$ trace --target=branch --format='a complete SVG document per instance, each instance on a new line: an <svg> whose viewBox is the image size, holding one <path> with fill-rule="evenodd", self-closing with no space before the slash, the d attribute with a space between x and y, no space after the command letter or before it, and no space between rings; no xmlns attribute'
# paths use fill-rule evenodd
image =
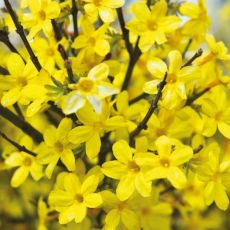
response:
<svg viewBox="0 0 230 230"><path fill-rule="evenodd" d="M16 28L16 32L18 33L22 40L30 56L31 60L35 66L38 71L40 71L42 67L39 61L35 55L28 41L24 32L24 28L23 27L20 23L17 16L12 7L9 1L10 0L4 0L5 5L13 21Z"/></svg>
<svg viewBox="0 0 230 230"><path fill-rule="evenodd" d="M26 134L32 137L34 141L39 143L43 141L43 135L31 125L25 121L23 120L8 109L0 105L0 115L20 129Z"/></svg>
<svg viewBox="0 0 230 230"><path fill-rule="evenodd" d="M190 66L193 62L193 61L202 55L203 51L201 48L194 54L194 56L185 63L181 68L183 68L187 66Z"/></svg>
<svg viewBox="0 0 230 230"><path fill-rule="evenodd" d="M78 17L77 19L78 10L75 0L72 0L72 7L71 12L73 21L74 33L72 39L73 40L77 37L79 33L78 30Z"/></svg>
<svg viewBox="0 0 230 230"><path fill-rule="evenodd" d="M150 95L146 93L143 93L134 98L129 101L130 106L131 105L137 102L142 99L146 98L146 97Z"/></svg>
<svg viewBox="0 0 230 230"><path fill-rule="evenodd" d="M2 138L3 138L18 149L20 152L26 152L30 154L31 155L36 156L37 154L33 152L32 151L27 149L26 147L19 144L8 137L2 132L0 130L0 136L2 136Z"/></svg>
<svg viewBox="0 0 230 230"><path fill-rule="evenodd" d="M190 38L182 54L182 58L184 58L188 50L192 43L192 38Z"/></svg>
<svg viewBox="0 0 230 230"><path fill-rule="evenodd" d="M9 75L9 74L8 70L1 66L0 67L0 74L3 75Z"/></svg>
<svg viewBox="0 0 230 230"><path fill-rule="evenodd" d="M189 97L186 102L185 105L185 106L189 106L190 105L196 100L204 94L210 90L210 88L206 88L204 89L200 92Z"/></svg>
<svg viewBox="0 0 230 230"><path fill-rule="evenodd" d="M166 84L167 74L167 72L166 72L163 79L158 86L158 91L154 99L151 103L150 107L143 120L141 121L133 132L131 132L130 137L130 145L133 146L134 146L134 140L135 136L136 136L140 133L142 129L146 128L146 125L150 118L154 112L158 105L159 100L161 99L162 93L163 90Z"/></svg>
<svg viewBox="0 0 230 230"><path fill-rule="evenodd" d="M122 87L121 91L125 90L127 89L132 76L132 75L135 65L141 54L141 52L138 47L139 41L139 37L138 37L134 50L133 49L132 45L129 40L129 32L125 27L125 22L122 10L122 8L117 8L117 13L119 22L122 32L123 38L125 42L126 48L129 54L130 60L129 59L129 64L127 69L124 81Z"/></svg>
<svg viewBox="0 0 230 230"><path fill-rule="evenodd" d="M69 82L71 83L75 83L73 72L71 65L71 61L68 58L68 56L64 48L60 43L58 46L58 50L60 53L65 63L65 66L68 74Z"/></svg>
<svg viewBox="0 0 230 230"><path fill-rule="evenodd" d="M52 19L51 22L54 32L55 36L55 38L58 42L59 41L62 39L62 35L58 25L54 19Z"/></svg>

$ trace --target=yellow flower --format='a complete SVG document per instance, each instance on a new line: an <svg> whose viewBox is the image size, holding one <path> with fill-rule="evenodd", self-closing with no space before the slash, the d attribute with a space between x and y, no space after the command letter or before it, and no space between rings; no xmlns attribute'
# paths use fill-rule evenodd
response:
<svg viewBox="0 0 230 230"><path fill-rule="evenodd" d="M140 228L140 222L138 218L138 215L132 210L130 206L130 202L128 200L124 201L119 200L118 196L108 190L106 190L101 192L101 194L103 201L103 207L107 213L106 217L105 218L105 227L104 225L105 230L115 230L119 228L117 227L121 225L125 226L125 229L134 230L139 230Z"/></svg>
<svg viewBox="0 0 230 230"><path fill-rule="evenodd" d="M198 0L198 4L187 2L182 3L179 9L182 15L186 16L190 18L190 20L186 22L182 29L182 33L187 34L185 35L191 36L199 41L202 40L206 33L210 27L211 22L209 17L207 13L206 0Z"/></svg>
<svg viewBox="0 0 230 230"><path fill-rule="evenodd" d="M51 34L52 30L51 18L52 19L54 19L58 17L60 13L60 9L59 5L56 1L48 0L30 0L29 3L29 8L31 11L31 13L27 13L23 15L23 24L27 27L25 28L30 28L30 32L28 36L29 38L33 38L41 29L47 36L47 37Z"/></svg>
<svg viewBox="0 0 230 230"><path fill-rule="evenodd" d="M82 183L76 174L70 173L65 175L63 183L63 188L58 188L52 191L49 196L49 202L59 213L60 211L59 218L59 224L65 224L75 219L75 222L78 223L82 222L85 218L87 214L87 208L94 208L99 207L102 203L102 198L100 194L94 192L97 188L99 181L98 177L94 175L88 176Z"/></svg>
<svg viewBox="0 0 230 230"><path fill-rule="evenodd" d="M124 6L125 0L83 0L85 3L84 8L86 12L86 13L94 22L97 18L98 16L98 13L103 22L111 22L115 20L116 13L114 9Z"/></svg>
<svg viewBox="0 0 230 230"><path fill-rule="evenodd" d="M104 24L97 29L95 30L93 26L88 20L84 19L81 22L82 32L83 33L78 36L77 36L72 45L72 48L76 49L80 49L80 53L82 52L84 53L88 51L93 51L100 56L104 57L110 50L110 45L106 38L105 34L108 28L108 24Z"/></svg>
<svg viewBox="0 0 230 230"><path fill-rule="evenodd" d="M181 21L178 17L174 16L166 16L167 10L167 4L165 0L160 0L151 7L151 11L147 6L146 3L136 3L132 5L132 11L136 18L129 22L128 22L126 27L134 34L140 36L140 40L139 45L141 51L145 52L149 50L153 46L155 42L160 45L167 41L166 35L167 35L175 31L179 26Z"/></svg>
<svg viewBox="0 0 230 230"><path fill-rule="evenodd" d="M67 138L69 133L72 128L72 123L71 119L67 118L64 118L60 123L58 127L58 128L51 126L45 131L44 136L44 142L45 142L41 147L40 152L38 156L39 161L43 164L48 164L48 165L45 172L47 177L50 178L52 175L54 169L59 159L60 159L67 168L67 169L71 171L75 170L75 159L74 155L72 151L76 146L69 142L68 138Z"/></svg>
<svg viewBox="0 0 230 230"><path fill-rule="evenodd" d="M182 102L186 100L187 96L187 89L189 84L195 84L195 79L197 78L198 70L196 67L190 66L186 66L182 68L182 56L180 52L175 50L168 53L169 64L169 68L160 58L154 58L147 62L147 67L150 72L156 79L145 83L143 91L150 94L156 94L158 90L157 88L158 84L162 81L167 72L167 76L166 80L167 84L164 88L162 98L162 105L168 109L172 109L182 104Z"/></svg>
<svg viewBox="0 0 230 230"><path fill-rule="evenodd" d="M221 60L230 61L230 54L228 54L228 50L224 43L222 41L216 42L214 36L209 34L207 35L206 36L206 40L208 45L209 51L205 52L201 57L196 60L197 64L199 65L203 65L208 62L216 62L217 60Z"/></svg>
<svg viewBox="0 0 230 230"><path fill-rule="evenodd" d="M64 113L67 114L75 113L76 112L85 105L87 100L93 107L97 113L101 113L102 109L102 106L104 98L108 97L114 94L118 93L118 89L110 83L109 83L107 79L109 72L109 67L105 63L101 63L90 70L87 77L82 77L77 84L68 85L74 90L63 98L62 107Z"/></svg>
<svg viewBox="0 0 230 230"><path fill-rule="evenodd" d="M1 77L1 84L4 88L4 84L6 86L3 90L7 89L8 91L4 93L1 102L2 105L7 107L12 105L17 102L19 102L22 104L26 104L28 103L24 92L26 88L26 86L30 84L35 77L36 77L38 73L31 61L29 61L25 64L22 59L18 54L14 53L11 53L7 60L7 67L10 74L10 76L8 77Z"/></svg>
<svg viewBox="0 0 230 230"><path fill-rule="evenodd" d="M25 152L20 152L14 151L16 152L11 153L9 157L7 158L5 162L8 167L18 167L14 173L11 179L11 186L13 187L17 187L24 183L30 173L32 177L35 181L39 180L43 175L42 168L42 166L38 161L36 157L29 154ZM33 143L31 139L25 136L24 136L22 140L20 141L20 145L24 146L29 149L33 151Z"/></svg>
<svg viewBox="0 0 230 230"><path fill-rule="evenodd" d="M229 199L227 195L226 189L229 188L230 182L229 175L230 177L230 162L228 161L224 161L220 162L220 154L216 153L217 152L210 151L208 161L204 162L197 170L198 174L198 179L205 183L204 193L204 197L207 205L210 205L213 201L216 203L217 207L221 209L222 210L226 210L228 207L229 203Z"/></svg>
<svg viewBox="0 0 230 230"><path fill-rule="evenodd" d="M78 145L85 142L86 144L86 153L90 160L91 159L95 158L98 154L100 150L101 146L101 141L100 136L104 134L104 132L106 132L114 130L120 127L124 127L125 125L123 118L119 116L109 117L109 110L108 105L104 105L103 109L101 114L96 114L91 107L86 105L86 106L79 110L77 113L78 118L84 125L76 127L72 129L68 136L69 141L77 145Z"/></svg>
<svg viewBox="0 0 230 230"><path fill-rule="evenodd" d="M230 119L229 121L230 114L230 110L227 95L226 89L224 87L220 86L216 86L212 91L211 97L206 98L206 96L202 101L202 110L204 114L205 114L212 119L209 123L210 129L212 129L214 134L218 128L221 134L227 138L230 138Z"/></svg>
<svg viewBox="0 0 230 230"><path fill-rule="evenodd" d="M180 189L184 187L186 183L186 176L180 168L180 166L189 161L193 156L193 151L191 147L180 144L176 141L165 136L161 136L155 142L158 155L150 155L152 156L147 158L141 157L143 158L138 158L138 163L143 166L146 165L153 167L148 171L145 176L146 180L153 180L163 178L167 178L170 182L175 188ZM171 147L174 146L174 148Z"/></svg>
<svg viewBox="0 0 230 230"><path fill-rule="evenodd" d="M130 148L127 142L122 140L116 142L113 146L113 154L117 160L107 162L102 165L102 171L105 175L114 179L120 180L117 187L116 191L117 193L117 197L122 201L128 199L134 192L136 190L144 197L150 196L151 190L151 182L147 181L145 177L145 173L144 169L136 160L136 158L141 158L141 156L144 156L148 153L134 153L135 151L134 149Z"/></svg>

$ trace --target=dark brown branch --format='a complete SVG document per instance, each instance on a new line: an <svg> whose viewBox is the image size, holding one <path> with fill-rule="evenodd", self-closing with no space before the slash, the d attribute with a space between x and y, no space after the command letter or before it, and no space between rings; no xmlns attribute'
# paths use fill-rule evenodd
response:
<svg viewBox="0 0 230 230"><path fill-rule="evenodd" d="M16 112L20 118L24 120L24 117L22 112L18 104L16 102L13 106Z"/></svg>
<svg viewBox="0 0 230 230"><path fill-rule="evenodd" d="M8 32L4 30L0 30L0 41L6 45L11 52L16 53L19 55L20 55L24 62L25 64L25 60L24 59L18 51L11 42L9 38L9 36Z"/></svg>
<svg viewBox="0 0 230 230"><path fill-rule="evenodd" d="M68 58L68 56L64 48L60 43L58 46L58 50L60 53L65 63L65 66L68 74L69 82L71 83L75 83L73 72L71 65L71 61Z"/></svg>
<svg viewBox="0 0 230 230"><path fill-rule="evenodd" d="M200 92L189 97L186 102L185 105L185 106L189 106L190 105L196 100L204 94L210 90L210 88L205 88L207 89L204 89Z"/></svg>
<svg viewBox="0 0 230 230"><path fill-rule="evenodd" d="M51 21L54 32L55 38L58 42L59 41L62 39L62 35L58 25L56 21L53 19Z"/></svg>
<svg viewBox="0 0 230 230"><path fill-rule="evenodd" d="M145 93L143 93L138 96L130 100L129 103L131 105L137 102L142 99L146 98L149 94Z"/></svg>
<svg viewBox="0 0 230 230"><path fill-rule="evenodd" d="M141 54L141 52L138 47L139 39L138 37L135 48L133 49L131 42L130 44L129 36L129 32L125 27L125 22L122 10L122 8L118 8L117 11L118 18L119 22L122 32L123 38L125 42L126 48L129 54L130 60L129 59L129 64L127 69L124 81L122 87L122 91L127 89L132 76L132 75L135 65Z"/></svg>
<svg viewBox="0 0 230 230"><path fill-rule="evenodd" d="M26 147L19 144L11 139L2 132L0 130L0 136L2 136L2 138L3 138L18 149L19 151L29 153L31 155L36 156L37 154L26 148Z"/></svg>
<svg viewBox="0 0 230 230"><path fill-rule="evenodd" d="M193 61L202 55L203 51L201 48L193 55L193 57L188 60L181 68L188 66L190 66L193 62Z"/></svg>
<svg viewBox="0 0 230 230"><path fill-rule="evenodd" d="M23 27L19 21L17 16L10 3L9 0L4 0L5 5L13 21L16 28L16 32L18 33L22 40L30 56L31 60L35 66L38 71L40 71L42 67L38 59L35 55L28 41L24 32L24 28Z"/></svg>
<svg viewBox="0 0 230 230"><path fill-rule="evenodd" d="M159 100L161 99L162 93L163 90L166 84L167 74L166 72L163 79L158 86L158 91L154 99L151 103L150 107L143 120L141 121L133 132L131 132L130 137L130 145L134 147L134 140L135 136L137 136L141 131L141 130L146 128L147 123L154 112L157 109Z"/></svg>
<svg viewBox="0 0 230 230"><path fill-rule="evenodd" d="M147 3L146 3L149 8L150 8L151 4L151 0L147 0Z"/></svg>
<svg viewBox="0 0 230 230"><path fill-rule="evenodd" d="M33 138L33 140L39 143L43 141L43 135L31 125L13 113L13 112L6 108L1 105L0 106L0 116L4 117L7 120L20 129L26 134Z"/></svg>
<svg viewBox="0 0 230 230"><path fill-rule="evenodd" d="M8 70L1 66L0 67L0 74L3 75L9 75L9 74Z"/></svg>
<svg viewBox="0 0 230 230"><path fill-rule="evenodd" d="M188 51L188 50L192 43L192 38L190 38L182 54L182 56L183 60L185 56Z"/></svg>
<svg viewBox="0 0 230 230"><path fill-rule="evenodd" d="M78 35L79 34L78 29L78 17L77 19L78 9L76 3L76 1L74 0L72 0L72 8L71 12L73 21L74 33L72 37L72 40L74 40Z"/></svg>

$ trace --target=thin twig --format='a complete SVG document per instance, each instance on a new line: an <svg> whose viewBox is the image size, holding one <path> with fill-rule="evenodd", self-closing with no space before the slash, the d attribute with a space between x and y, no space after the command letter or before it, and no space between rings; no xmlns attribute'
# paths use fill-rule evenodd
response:
<svg viewBox="0 0 230 230"><path fill-rule="evenodd" d="M9 75L9 74L8 70L1 66L0 67L0 74L3 75Z"/></svg>
<svg viewBox="0 0 230 230"><path fill-rule="evenodd" d="M4 0L5 5L13 21L16 28L16 32L18 33L22 40L30 56L31 60L35 66L38 71L40 71L42 67L38 59L35 55L28 41L24 32L24 28L23 27L19 21L17 16L10 3L8 0Z"/></svg>
<svg viewBox="0 0 230 230"><path fill-rule="evenodd" d="M43 135L36 129L31 125L13 113L13 112L6 108L1 105L0 106L0 116L4 117L7 120L20 129L25 133L33 138L33 140L39 143L43 141Z"/></svg>
<svg viewBox="0 0 230 230"><path fill-rule="evenodd" d="M16 112L20 118L24 120L24 116L18 104L16 102L13 106Z"/></svg>
<svg viewBox="0 0 230 230"><path fill-rule="evenodd" d="M131 105L137 102L142 99L146 98L146 97L150 95L146 93L143 93L134 98L129 101L130 106Z"/></svg>
<svg viewBox="0 0 230 230"><path fill-rule="evenodd" d="M192 43L192 38L190 38L182 54L182 56L183 60L188 50Z"/></svg>
<svg viewBox="0 0 230 230"><path fill-rule="evenodd" d="M189 106L190 105L196 100L210 90L210 88L206 88L204 89L200 92L189 97L188 98L185 104L185 106Z"/></svg>
<svg viewBox="0 0 230 230"><path fill-rule="evenodd" d="M181 68L188 66L190 66L193 62L193 61L202 55L203 51L201 48L194 54L194 56L187 61Z"/></svg>
<svg viewBox="0 0 230 230"><path fill-rule="evenodd" d="M11 52L16 53L19 55L20 55L24 62L25 64L25 61L23 57L22 56L11 42L9 38L9 36L8 32L4 30L0 30L0 41L6 45Z"/></svg>
<svg viewBox="0 0 230 230"><path fill-rule="evenodd" d="M158 103L161 98L162 94L162 92L166 84L167 74L167 72L166 72L163 79L158 86L158 91L154 99L151 103L150 107L144 118L138 125L135 130L131 132L130 137L130 145L133 146L134 146L134 140L135 136L136 136L140 133L142 129L146 128L147 123L157 107L158 107Z"/></svg>
<svg viewBox="0 0 230 230"><path fill-rule="evenodd" d="M74 31L74 35L73 33L72 40L73 40L77 37L79 33L78 30L78 17L77 19L78 10L75 0L72 0L72 9L71 11L73 23Z"/></svg>
<svg viewBox="0 0 230 230"><path fill-rule="evenodd" d="M73 72L71 65L71 60L69 60L68 56L64 48L60 43L58 46L58 50L60 53L65 63L65 66L68 74L69 82L71 83L75 83Z"/></svg>
<svg viewBox="0 0 230 230"><path fill-rule="evenodd" d="M11 139L2 132L0 130L0 136L2 136L2 138L3 138L18 149L20 152L26 152L30 154L31 155L36 156L37 154L26 148L26 147L19 144Z"/></svg>

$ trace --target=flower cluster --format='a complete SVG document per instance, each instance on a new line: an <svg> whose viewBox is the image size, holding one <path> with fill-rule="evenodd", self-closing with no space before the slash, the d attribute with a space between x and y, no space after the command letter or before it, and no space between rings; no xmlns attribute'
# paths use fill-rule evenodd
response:
<svg viewBox="0 0 230 230"><path fill-rule="evenodd" d="M54 230L75 229L88 230L92 229L121 230L217 229L228 229L228 221L223 211L228 214L230 185L230 55L224 43L216 39L210 32L210 19L207 13L206 0L199 0L196 4L185 1L147 0L136 0L129 5L123 0L19 0L17 8L14 1L4 0L5 7L2 11L3 16L0 22L0 134L0 202L0 229L23 229Z"/></svg>

